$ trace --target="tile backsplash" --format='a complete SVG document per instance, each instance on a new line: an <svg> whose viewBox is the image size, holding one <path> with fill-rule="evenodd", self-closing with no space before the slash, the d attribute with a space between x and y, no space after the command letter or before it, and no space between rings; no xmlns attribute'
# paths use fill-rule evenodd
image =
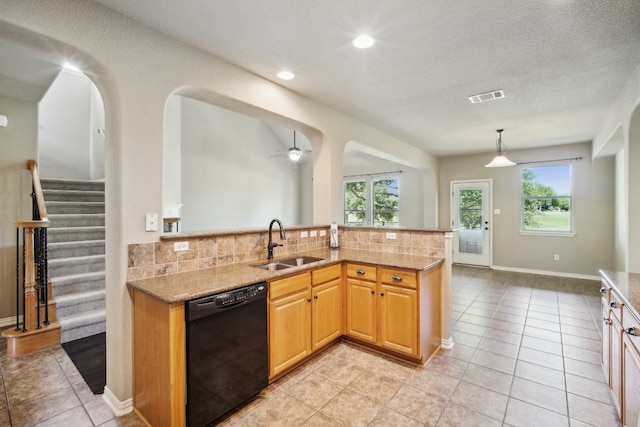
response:
<svg viewBox="0 0 640 427"><path fill-rule="evenodd" d="M164 236L159 242L128 244L128 265L127 280L133 280L160 276L230 264L262 260L267 258L268 232L258 230L204 234L196 236ZM339 227L339 241L342 248L392 253L423 255L445 258L445 230L409 229L388 229ZM316 227L298 227L287 229L287 237L283 245L275 248L275 256L279 257L310 250L327 248L329 244L329 225ZM174 252L175 242L188 242L189 250ZM280 244L279 236L274 232L274 240ZM388 238L387 233L395 234L396 239ZM326 232L323 237L321 232Z"/></svg>

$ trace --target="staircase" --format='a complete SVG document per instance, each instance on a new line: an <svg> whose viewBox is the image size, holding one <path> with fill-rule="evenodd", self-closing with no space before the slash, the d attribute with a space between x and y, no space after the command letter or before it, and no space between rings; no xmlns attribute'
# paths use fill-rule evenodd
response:
<svg viewBox="0 0 640 427"><path fill-rule="evenodd" d="M40 179L50 222L48 230L48 269L53 295L57 304L57 317L62 328L61 343L75 340L100 333L105 331L105 227L104 182Z"/></svg>

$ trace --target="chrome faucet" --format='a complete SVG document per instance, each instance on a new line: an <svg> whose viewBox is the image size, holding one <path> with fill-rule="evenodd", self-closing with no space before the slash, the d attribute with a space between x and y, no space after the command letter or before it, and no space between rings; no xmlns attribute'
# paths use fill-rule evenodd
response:
<svg viewBox="0 0 640 427"><path fill-rule="evenodd" d="M285 231L282 224L280 220L276 218L271 221L269 227L268 253L268 259L273 259L273 248L279 246L283 246L282 244L274 243L272 238L272 234L273 224L277 223L279 227L280 237L281 240L286 240Z"/></svg>

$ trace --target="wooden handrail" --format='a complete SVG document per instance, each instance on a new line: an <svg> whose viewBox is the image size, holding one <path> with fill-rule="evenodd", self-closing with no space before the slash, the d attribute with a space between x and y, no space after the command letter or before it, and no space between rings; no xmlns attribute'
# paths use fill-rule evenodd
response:
<svg viewBox="0 0 640 427"><path fill-rule="evenodd" d="M27 160L27 167L31 172L32 178L33 188L37 203L40 217L41 220L47 220L48 216L47 212L44 198L40 182L37 163L35 160Z"/></svg>

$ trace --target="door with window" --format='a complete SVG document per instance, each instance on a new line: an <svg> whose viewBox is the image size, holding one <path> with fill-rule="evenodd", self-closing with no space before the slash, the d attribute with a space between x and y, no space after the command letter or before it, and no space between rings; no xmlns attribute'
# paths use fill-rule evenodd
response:
<svg viewBox="0 0 640 427"><path fill-rule="evenodd" d="M453 263L487 266L491 266L491 223L490 219L491 195L491 180L480 180L478 181L455 181L451 183L452 198L451 215L451 224L453 229L458 231L454 232L453 246Z"/></svg>

